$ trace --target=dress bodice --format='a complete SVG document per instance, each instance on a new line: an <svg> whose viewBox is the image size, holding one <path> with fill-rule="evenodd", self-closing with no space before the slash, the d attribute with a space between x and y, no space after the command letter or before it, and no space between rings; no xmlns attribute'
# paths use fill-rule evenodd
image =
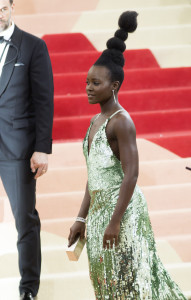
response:
<svg viewBox="0 0 191 300"><path fill-rule="evenodd" d="M87 167L88 173L88 183L89 191L102 190L106 190L110 188L120 187L124 174L122 168L121 163L118 159L114 154L109 144L106 134L106 128L108 123L112 117L122 110L120 109L112 115L100 126L98 130L95 134L92 141L90 148L88 142L89 134L93 123L92 121L89 127L83 143L83 150L86 160Z"/></svg>

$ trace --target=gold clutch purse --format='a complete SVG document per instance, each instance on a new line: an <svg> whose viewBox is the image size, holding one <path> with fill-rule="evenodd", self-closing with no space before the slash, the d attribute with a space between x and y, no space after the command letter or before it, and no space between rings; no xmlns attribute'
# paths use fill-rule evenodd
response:
<svg viewBox="0 0 191 300"><path fill-rule="evenodd" d="M74 244L69 247L68 246L66 252L68 257L70 261L78 261L79 258L86 242L86 238L82 239L78 238Z"/></svg>

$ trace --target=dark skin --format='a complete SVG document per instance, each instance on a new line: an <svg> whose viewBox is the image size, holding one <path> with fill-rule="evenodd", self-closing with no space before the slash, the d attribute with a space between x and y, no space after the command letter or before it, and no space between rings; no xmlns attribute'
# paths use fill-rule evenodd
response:
<svg viewBox="0 0 191 300"><path fill-rule="evenodd" d="M106 131L107 139L114 154L121 162L122 168L124 173L124 177L120 189L119 197L112 217L105 231L103 239L103 248L112 248L114 244L117 246L119 242L120 223L130 201L138 178L138 154L136 140L136 132L134 124L128 113L125 110L115 115L107 124ZM112 82L111 79L110 72L106 67L100 66L92 66L89 71L87 77L87 82L86 91L88 95L88 100L90 104L99 104L101 109L101 115L96 119L91 128L89 136L89 152L91 148L91 144L95 134L108 117L118 110L124 108L118 103L117 95L120 83L117 81ZM70 247L73 244L77 236L84 237L85 231L85 224L77 221L73 225L70 229L70 233L68 239ZM88 183L87 183L84 197L78 216L81 217L86 218L89 209L90 201L90 196L88 190ZM115 91L116 103L114 100L112 89ZM94 116L92 120L94 120L96 116ZM110 240L110 243L105 242Z"/></svg>

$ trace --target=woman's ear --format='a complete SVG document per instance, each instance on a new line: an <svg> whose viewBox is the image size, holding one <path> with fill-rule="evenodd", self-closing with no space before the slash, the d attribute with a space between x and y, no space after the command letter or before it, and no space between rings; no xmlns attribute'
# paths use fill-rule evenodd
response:
<svg viewBox="0 0 191 300"><path fill-rule="evenodd" d="M114 81L112 84L112 89L116 90L114 91L117 92L118 92L120 86L120 82L118 81Z"/></svg>

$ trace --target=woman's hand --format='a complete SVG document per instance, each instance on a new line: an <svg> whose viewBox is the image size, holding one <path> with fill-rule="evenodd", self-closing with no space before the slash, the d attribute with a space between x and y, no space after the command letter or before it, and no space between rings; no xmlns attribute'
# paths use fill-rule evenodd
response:
<svg viewBox="0 0 191 300"><path fill-rule="evenodd" d="M120 230L120 223L110 223L107 227L104 234L103 241L103 247L104 249L108 249L113 248L113 245L117 246L119 241L118 238Z"/></svg>
<svg viewBox="0 0 191 300"><path fill-rule="evenodd" d="M77 221L72 225L72 227L70 229L70 233L68 237L68 247L69 247L76 241L79 236L80 236L80 239L83 239L85 236L85 223L84 223Z"/></svg>

